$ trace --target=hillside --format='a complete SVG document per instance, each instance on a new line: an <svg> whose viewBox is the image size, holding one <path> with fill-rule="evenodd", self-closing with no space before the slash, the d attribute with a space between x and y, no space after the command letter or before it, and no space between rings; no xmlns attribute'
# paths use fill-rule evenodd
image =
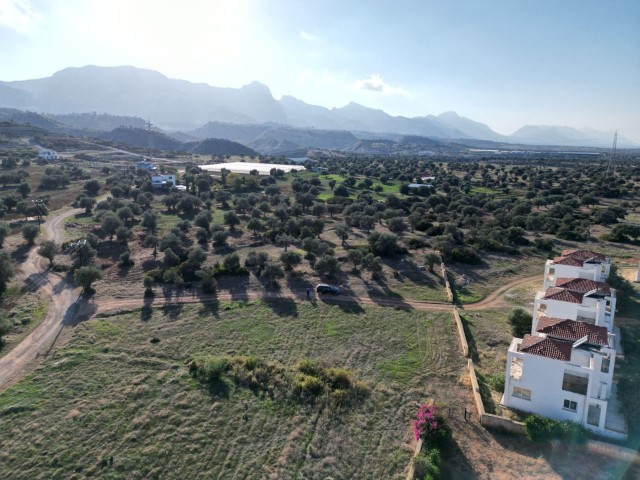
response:
<svg viewBox="0 0 640 480"><path fill-rule="evenodd" d="M119 127L110 132L101 134L98 138L109 141L131 145L139 147L169 151L184 152L203 154L244 155L255 156L257 152L239 143L224 139L209 138L199 141L185 143L175 139L163 132L141 128L123 127Z"/></svg>
<svg viewBox="0 0 640 480"><path fill-rule="evenodd" d="M92 113L75 113L55 115L56 114L46 114L45 117L60 123L79 129L84 129L108 132L119 127L131 127L144 128L146 123L144 119L137 117L113 115L103 113L99 114L94 112Z"/></svg>

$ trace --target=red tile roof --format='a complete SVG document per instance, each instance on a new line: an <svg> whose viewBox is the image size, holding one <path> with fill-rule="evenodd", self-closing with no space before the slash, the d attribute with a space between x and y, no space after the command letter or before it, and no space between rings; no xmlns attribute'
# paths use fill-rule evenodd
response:
<svg viewBox="0 0 640 480"><path fill-rule="evenodd" d="M603 255L589 250L579 249L566 249L560 254L565 257L570 256L576 258L581 258L585 260L594 260L605 261L606 257Z"/></svg>
<svg viewBox="0 0 640 480"><path fill-rule="evenodd" d="M544 294L543 299L549 299L567 302L581 304L583 299L583 294L563 288L557 287L552 287L547 290Z"/></svg>
<svg viewBox="0 0 640 480"><path fill-rule="evenodd" d="M542 316L538 321L536 331L545 335L566 340L576 341L588 335L587 343L593 345L608 346L608 335L607 328L588 324L583 322L566 319Z"/></svg>
<svg viewBox="0 0 640 480"><path fill-rule="evenodd" d="M570 257L558 257L554 258L554 264L566 265L579 267L583 266L584 261Z"/></svg>
<svg viewBox="0 0 640 480"><path fill-rule="evenodd" d="M611 295L611 290L608 284L604 282L599 282L587 279L575 278L557 278L555 284L556 287L560 287L574 292L585 293L597 290L602 294L609 296Z"/></svg>
<svg viewBox="0 0 640 480"><path fill-rule="evenodd" d="M536 337L529 335L525 335L519 349L520 352L533 354L557 360L568 361L571 359L571 354L573 347L573 342L566 341L545 337Z"/></svg>
<svg viewBox="0 0 640 480"><path fill-rule="evenodd" d="M598 262L603 262L607 259L605 256L588 250L576 249L570 249L562 251L561 256L554 258L554 263L566 265L581 266L587 261Z"/></svg>

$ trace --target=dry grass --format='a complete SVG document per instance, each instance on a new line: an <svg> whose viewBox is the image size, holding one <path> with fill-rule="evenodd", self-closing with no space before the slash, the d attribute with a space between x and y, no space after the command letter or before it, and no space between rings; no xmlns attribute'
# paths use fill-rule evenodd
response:
<svg viewBox="0 0 640 480"><path fill-rule="evenodd" d="M282 301L215 303L206 306L174 307L147 312L141 311L91 320L79 326L71 342L52 356L35 374L0 396L0 431L12 433L0 436L0 476L7 478L156 478L214 478L400 478L408 461L409 421L415 413L415 402L432 398L455 405L464 361L459 356L450 315L395 311L376 307L356 308ZM371 386L373 392L363 405L340 413L326 408L275 401L239 387L209 394L190 377L183 362L189 354L200 352L219 354L250 354L292 365L303 358L317 358L348 369Z"/></svg>

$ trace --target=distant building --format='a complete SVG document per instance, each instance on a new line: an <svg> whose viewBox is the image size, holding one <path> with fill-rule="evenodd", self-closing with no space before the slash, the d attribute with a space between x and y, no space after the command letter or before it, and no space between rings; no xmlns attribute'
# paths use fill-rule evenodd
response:
<svg viewBox="0 0 640 480"><path fill-rule="evenodd" d="M171 188L176 186L176 175L172 174L168 175L151 175L151 182L153 187L158 188L166 187Z"/></svg>
<svg viewBox="0 0 640 480"><path fill-rule="evenodd" d="M136 162L136 168L139 170L145 170L150 171L158 169L157 165L147 161Z"/></svg>
<svg viewBox="0 0 640 480"><path fill-rule="evenodd" d="M53 150L46 149L42 149L38 154L38 158L42 160L57 160L60 158L58 154L58 153Z"/></svg>

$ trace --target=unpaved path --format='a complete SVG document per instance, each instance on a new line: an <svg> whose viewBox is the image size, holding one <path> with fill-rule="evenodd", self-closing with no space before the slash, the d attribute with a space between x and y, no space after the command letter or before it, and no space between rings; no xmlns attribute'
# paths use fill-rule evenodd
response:
<svg viewBox="0 0 640 480"><path fill-rule="evenodd" d="M79 290L67 279L66 275L58 274L47 269L47 260L37 254L34 246L22 266L22 270L27 288L37 287L37 292L41 295L47 295L50 299L46 316L40 325L36 328L7 354L0 359L0 392L9 387L34 370L38 363L38 358L46 354L53 344L64 324L70 322L74 313L79 294ZM64 239L64 219L83 210L70 208L49 218L43 225L47 238L61 244Z"/></svg>
<svg viewBox="0 0 640 480"><path fill-rule="evenodd" d="M513 289L526 284L535 282L539 282L542 288L542 275L536 275L534 276L517 279L502 286L488 295L484 299L474 303L462 305L463 310L488 310L498 308L506 305L505 297L508 292Z"/></svg>
<svg viewBox="0 0 640 480"><path fill-rule="evenodd" d="M0 392L14 384L36 368L41 357L45 356L52 347L64 326L73 326L76 314L88 317L96 313L137 308L147 305L158 306L216 301L272 299L285 298L306 302L306 289L284 289L276 292L268 291L219 292L215 295L188 294L179 296L144 298L139 294L129 297L114 297L96 298L86 301L79 297L80 292L66 276L47 270L46 260L39 256L34 247L21 267L27 284L36 286L39 293L50 297L49 309L43 322L9 353L0 359ZM331 304L373 305L422 311L449 311L454 307L449 303L349 295L325 296L310 299ZM466 310L482 310L498 308L506 304L504 297L508 291L519 286L538 280L539 276L518 279L502 286L479 302L462 306ZM68 209L49 217L43 225L46 237L60 244L64 241L64 225L65 219L82 211L82 209Z"/></svg>

